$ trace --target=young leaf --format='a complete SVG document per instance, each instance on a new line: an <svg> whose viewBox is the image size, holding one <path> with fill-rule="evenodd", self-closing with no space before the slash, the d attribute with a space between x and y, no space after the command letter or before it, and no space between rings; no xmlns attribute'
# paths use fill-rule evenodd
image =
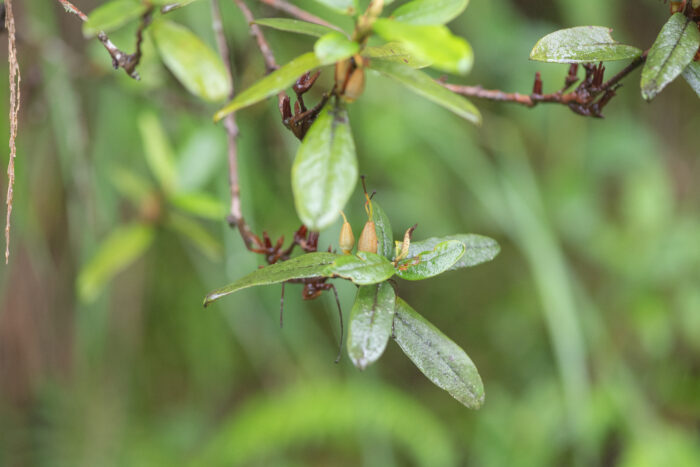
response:
<svg viewBox="0 0 700 467"><path fill-rule="evenodd" d="M465 253L447 270L450 271L462 268L474 266L492 260L500 251L500 246L496 241L488 237L474 234L457 234L441 237L433 237L420 241L410 243L408 258L412 257L424 251L432 250L437 245L448 240L457 240L463 243L465 247Z"/></svg>
<svg viewBox="0 0 700 467"><path fill-rule="evenodd" d="M331 32L335 32L335 30L326 26L294 19L282 18L263 18L255 21L256 24L279 30L319 37L323 36Z"/></svg>
<svg viewBox="0 0 700 467"><path fill-rule="evenodd" d="M391 18L401 22L416 25L440 25L445 24L454 19L464 11L470 0L414 0L404 4L398 8L392 13Z"/></svg>
<svg viewBox="0 0 700 467"><path fill-rule="evenodd" d="M303 74L323 64L313 52L309 52L296 58L263 78L244 91L239 94L229 103L215 114L214 120L219 121L227 115L240 109L247 107L265 99L289 87Z"/></svg>
<svg viewBox="0 0 700 467"><path fill-rule="evenodd" d="M305 253L295 258L263 267L226 286L211 292L205 298L204 303L205 307L214 301L239 290L254 286L274 284L283 282L292 279L309 278L327 276L326 270L340 255L324 252Z"/></svg>
<svg viewBox="0 0 700 467"><path fill-rule="evenodd" d="M641 85L642 97L647 100L651 100L679 75L680 75L692 60L700 45L700 32L696 24L680 13L673 14L662 29L650 50L642 72Z"/></svg>
<svg viewBox="0 0 700 467"><path fill-rule="evenodd" d="M682 73L683 76L686 81L696 93L700 98L700 62L694 62L696 61L690 63Z"/></svg>
<svg viewBox="0 0 700 467"><path fill-rule="evenodd" d="M415 255L406 258L398 262L396 268L396 274L403 279L408 280L422 280L442 273L448 270L464 255L465 249L465 245L461 242L457 240L449 240L437 244L433 249L421 252Z"/></svg>
<svg viewBox="0 0 700 467"><path fill-rule="evenodd" d="M95 36L101 32L109 32L118 29L127 23L140 17L148 7L138 0L114 0L103 4L90 13L87 21L83 23L83 34L87 39Z"/></svg>
<svg viewBox="0 0 700 467"><path fill-rule="evenodd" d="M393 258L393 234L390 222L383 210L376 201L372 201L373 207L373 219L378 243L377 248L377 253L389 259Z"/></svg>
<svg viewBox="0 0 700 467"><path fill-rule="evenodd" d="M333 10L342 14L348 15L352 15L356 13L357 9L357 5L356 0L315 0L319 3Z"/></svg>
<svg viewBox="0 0 700 467"><path fill-rule="evenodd" d="M474 364L461 348L420 315L401 299L397 297L394 321L394 335L395 339L403 351L424 374L435 384L446 391L468 408L477 409L483 404L485 396L482 381Z"/></svg>
<svg viewBox="0 0 700 467"><path fill-rule="evenodd" d="M186 89L193 94L208 101L218 101L225 98L229 94L231 87L231 82L225 67L219 56L186 27L166 20L159 19L153 21L150 30L155 41L161 57L166 66Z"/></svg>
<svg viewBox="0 0 700 467"><path fill-rule="evenodd" d="M477 125L481 123L481 116L477 108L467 99L448 90L436 82L428 75L407 65L399 63L380 60L373 60L368 64L369 68L373 69L394 79L400 82L416 93L440 105L471 122Z"/></svg>
<svg viewBox="0 0 700 467"><path fill-rule="evenodd" d="M133 262L147 250L154 238L154 230L149 226L142 224L133 224L116 228L102 243L95 254L82 268L77 279L78 296L87 303L93 301L108 281Z"/></svg>
<svg viewBox="0 0 700 467"><path fill-rule="evenodd" d="M205 192L186 192L184 193L177 193L171 196L170 200L173 205L186 212L202 218L220 221L226 217L227 207L220 199Z"/></svg>
<svg viewBox="0 0 700 467"><path fill-rule="evenodd" d="M151 170L161 187L166 193L170 193L174 191L176 187L176 166L173 151L160 121L154 113L149 112L145 112L138 117L139 128L143 142L145 158Z"/></svg>
<svg viewBox="0 0 700 467"><path fill-rule="evenodd" d="M378 60L396 62L407 65L413 68L423 68L429 66L432 62L425 60L420 60L410 53L402 43L398 42L389 42L379 46L368 46L360 53L364 57L373 60Z"/></svg>
<svg viewBox="0 0 700 467"><path fill-rule="evenodd" d="M344 255L338 256L333 263L326 268L324 275L335 276L350 280L357 285L369 285L378 283L386 280L392 277L395 273L393 265L389 260L382 256L373 253L365 252L359 252L354 255Z"/></svg>
<svg viewBox="0 0 700 467"><path fill-rule="evenodd" d="M611 37L611 29L598 26L582 26L560 30L546 35L536 43L530 54L530 60L558 63L575 63L622 60L634 58L641 55L642 51L637 48L619 43Z"/></svg>
<svg viewBox="0 0 700 467"><path fill-rule="evenodd" d="M349 39L342 33L335 31L326 34L317 41L314 46L314 52L318 58L323 63L331 63L343 60L355 54L359 51L359 44Z"/></svg>
<svg viewBox="0 0 700 467"><path fill-rule="evenodd" d="M463 39L455 36L444 26L420 26L402 23L393 20L380 18L373 23L373 30L387 41L398 41L404 44L407 50L418 59L430 61L433 67L448 72L460 74L467 74L473 65L473 53L470 45Z"/></svg>
<svg viewBox="0 0 700 467"><path fill-rule="evenodd" d="M297 213L304 224L311 230L321 230L334 222L349 198L356 184L358 172L355 147L346 110L338 102L327 104L309 130L298 150L292 169L292 186Z"/></svg>
<svg viewBox="0 0 700 467"><path fill-rule="evenodd" d="M360 286L350 316L347 344L348 354L356 367L363 370L381 356L385 349L392 332L392 326L395 308L395 292L392 286L387 281L372 285Z"/></svg>

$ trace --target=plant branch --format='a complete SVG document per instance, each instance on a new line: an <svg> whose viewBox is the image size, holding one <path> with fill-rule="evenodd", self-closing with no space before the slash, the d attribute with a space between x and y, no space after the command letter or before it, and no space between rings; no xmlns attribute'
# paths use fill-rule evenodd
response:
<svg viewBox="0 0 700 467"><path fill-rule="evenodd" d="M300 20L328 27L336 30L345 34L345 32L340 28L300 8L295 5L291 4L284 0L258 0L263 3L276 9L286 13Z"/></svg>
<svg viewBox="0 0 700 467"><path fill-rule="evenodd" d="M259 25L255 24L255 19L251 11L244 1L245 0L234 0L234 1L243 14L248 23L251 35L254 37L265 61L266 69L268 73L273 71L278 68L274 55Z"/></svg>
<svg viewBox="0 0 700 467"><path fill-rule="evenodd" d="M12 0L5 0L5 26L8 32L8 52L9 74L10 98L10 109L9 113L10 127L9 143L10 153L7 174L8 172L7 207L5 234L6 243L5 256L5 263L9 263L10 227L11 215L13 203L13 191L15 179L15 171L14 164L16 156L16 140L18 124L18 116L20 105L20 87L21 77L17 59L16 42L16 32L12 6Z"/></svg>

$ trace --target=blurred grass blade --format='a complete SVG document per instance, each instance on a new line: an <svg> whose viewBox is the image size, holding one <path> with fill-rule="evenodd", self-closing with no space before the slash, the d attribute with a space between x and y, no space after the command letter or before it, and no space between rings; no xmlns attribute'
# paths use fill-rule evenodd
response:
<svg viewBox="0 0 700 467"><path fill-rule="evenodd" d="M164 192L171 193L176 189L176 165L173 151L164 129L161 124L157 116L151 112L143 112L138 119L139 128L144 147L145 158L153 174Z"/></svg>
<svg viewBox="0 0 700 467"><path fill-rule="evenodd" d="M474 234L456 234L442 237L432 237L421 241L411 242L409 248L409 258L414 256L423 251L431 250L439 243L449 240L457 240L463 243L465 247L465 253L447 270L450 271L462 268L474 266L492 260L500 251L500 246L496 241L488 237Z"/></svg>
<svg viewBox="0 0 700 467"><path fill-rule="evenodd" d="M136 173L121 167L113 167L109 169L109 178L116 190L124 197L137 206L154 191L154 187L145 179Z"/></svg>
<svg viewBox="0 0 700 467"><path fill-rule="evenodd" d="M700 45L700 32L696 24L688 19L681 13L675 13L663 27L656 40L649 51L646 62L642 71L641 87L643 99L651 100L679 75L683 72L693 59Z"/></svg>
<svg viewBox="0 0 700 467"><path fill-rule="evenodd" d="M117 274L137 259L148 249L154 238L154 231L151 227L144 224L132 224L125 226L121 226L114 230L101 244L93 256L82 268L77 279L78 294L82 301L91 302L96 298L106 284Z"/></svg>
<svg viewBox="0 0 700 467"><path fill-rule="evenodd" d="M436 82L428 75L407 65L386 61L374 60L370 62L369 67L400 82L416 93L442 106L474 124L481 124L481 116L477 108L467 99L448 90Z"/></svg>
<svg viewBox="0 0 700 467"><path fill-rule="evenodd" d="M416 58L414 55L409 52L405 45L400 42L389 42L379 46L369 46L362 50L361 55L372 60L378 60L396 62L410 66L413 68L423 68L430 65L431 61Z"/></svg>
<svg viewBox="0 0 700 467"><path fill-rule="evenodd" d="M631 59L641 55L642 51L637 48L619 43L612 38L610 28L595 26L582 26L560 30L546 35L537 42L530 53L530 60L558 63L580 63Z"/></svg>
<svg viewBox="0 0 700 467"><path fill-rule="evenodd" d="M483 404L485 396L482 381L474 364L461 348L416 312L401 299L397 297L394 324L395 339L404 352L423 373L435 384L449 393L460 402L469 408L477 409Z"/></svg>
<svg viewBox="0 0 700 467"><path fill-rule="evenodd" d="M369 285L378 283L386 280L392 277L395 273L393 265L389 260L382 256L373 253L365 252L359 252L354 255L339 255L332 264L327 267L324 275L330 276L333 275L347 279L358 285Z"/></svg>
<svg viewBox="0 0 700 467"><path fill-rule="evenodd" d="M221 129L211 125L203 127L198 127L182 146L178 147L177 160L177 186L179 190L188 191L201 190L222 168L226 159L225 141L220 137Z"/></svg>
<svg viewBox="0 0 700 467"><path fill-rule="evenodd" d="M403 43L407 50L418 59L429 61L433 67L450 73L465 74L471 70L473 63L473 53L470 45L463 39L453 35L446 26L419 26L401 23L393 20L380 18L376 20L373 26L374 31L387 41L397 41Z"/></svg>
<svg viewBox="0 0 700 467"><path fill-rule="evenodd" d="M208 305L212 302L232 293L249 287L279 283L292 279L316 277L322 277L327 275L327 268L339 255L321 252L307 253L295 258L263 267L226 286L211 292L205 297L204 306Z"/></svg>
<svg viewBox="0 0 700 467"><path fill-rule="evenodd" d="M244 91L239 94L228 104L214 115L214 121L219 121L227 115L240 109L247 107L263 100L291 86L304 73L322 65L322 64L314 52L309 52L294 59L263 78Z"/></svg>
<svg viewBox="0 0 700 467"><path fill-rule="evenodd" d="M223 201L205 192L188 192L186 193L176 193L170 199L171 203L180 209L193 215L207 219L220 221L224 219L227 213L227 206Z"/></svg>
<svg viewBox="0 0 700 467"><path fill-rule="evenodd" d="M375 200L372 201L373 209L373 219L375 226L375 230L378 242L377 253L391 260L394 254L393 233L390 221L381 207Z"/></svg>
<svg viewBox="0 0 700 467"><path fill-rule="evenodd" d="M217 261L221 259L223 248L220 242L209 233L200 223L195 220L179 214L171 212L168 216L167 221L167 226L181 235L203 254L212 261Z"/></svg>
<svg viewBox="0 0 700 467"><path fill-rule="evenodd" d="M221 58L198 37L184 26L162 19L156 19L149 28L156 43L163 62L183 86L191 93L207 101L220 101L229 95L231 87L230 79Z"/></svg>
<svg viewBox="0 0 700 467"><path fill-rule="evenodd" d="M470 0L414 0L400 6L392 13L391 18L404 23L416 25L441 25L449 22L458 16L464 11Z"/></svg>
<svg viewBox="0 0 700 467"><path fill-rule="evenodd" d="M421 251L398 262L396 268L396 275L406 280L420 280L432 277L440 274L451 269L456 263L465 253L465 245L458 240L449 240L437 244L433 249Z"/></svg>
<svg viewBox="0 0 700 467"><path fill-rule="evenodd" d="M315 0L319 3L339 13L346 15L354 15L357 11L357 4L356 0Z"/></svg>
<svg viewBox="0 0 700 467"><path fill-rule="evenodd" d="M686 81L696 93L700 98L700 62L693 61L685 69L682 74Z"/></svg>
<svg viewBox="0 0 700 467"><path fill-rule="evenodd" d="M359 288L349 319L347 346L348 354L355 366L362 370L381 357L391 336L395 306L395 291L391 284L385 281L378 284L363 286Z"/></svg>
<svg viewBox="0 0 700 467"><path fill-rule="evenodd" d="M350 197L357 181L358 172L355 148L347 113L344 107L337 101L326 105L303 139L292 167L292 186L296 209L300 219L310 230L321 230L334 222Z"/></svg>
<svg viewBox="0 0 700 467"><path fill-rule="evenodd" d="M139 0L114 0L101 5L90 13L87 21L83 23L82 33L87 39L95 36L100 32L111 32L138 18L145 13L148 7Z"/></svg>
<svg viewBox="0 0 700 467"><path fill-rule="evenodd" d="M283 31L321 37L331 32L335 32L335 30L326 26L294 19L282 18L263 18L255 21L256 24Z"/></svg>
<svg viewBox="0 0 700 467"><path fill-rule="evenodd" d="M318 58L323 63L331 63L343 60L355 54L359 51L359 44L349 39L343 34L333 30L317 40L314 46L314 52Z"/></svg>

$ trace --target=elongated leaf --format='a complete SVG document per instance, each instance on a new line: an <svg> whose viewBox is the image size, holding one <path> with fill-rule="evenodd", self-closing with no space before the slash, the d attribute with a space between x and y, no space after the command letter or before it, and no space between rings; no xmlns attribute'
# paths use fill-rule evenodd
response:
<svg viewBox="0 0 700 467"><path fill-rule="evenodd" d="M202 218L220 221L226 217L227 207L223 201L205 192L187 192L185 193L177 193L170 197L172 204L184 211Z"/></svg>
<svg viewBox="0 0 700 467"><path fill-rule="evenodd" d="M141 256L153 242L154 232L151 227L143 224L133 224L116 228L102 243L95 254L82 268L77 279L78 294L82 300L89 302L95 299L107 282Z"/></svg>
<svg viewBox="0 0 700 467"><path fill-rule="evenodd" d="M140 133L143 141L145 157L149 167L165 193L170 193L176 188L177 170L172 148L159 119L156 115L150 112L147 112L140 115L138 120Z"/></svg>
<svg viewBox="0 0 700 467"><path fill-rule="evenodd" d="M303 74L321 65L321 62L313 52L309 52L298 57L266 76L238 95L228 104L214 115L214 121L219 121L227 115L240 109L247 107L263 100L289 87Z"/></svg>
<svg viewBox="0 0 700 467"><path fill-rule="evenodd" d="M391 17L397 21L417 25L440 25L445 24L454 19L464 11L470 0L414 0L402 5L393 12Z"/></svg>
<svg viewBox="0 0 700 467"><path fill-rule="evenodd" d="M401 299L397 297L394 321L394 335L395 339L403 351L423 373L427 377L439 387L445 390L460 402L469 408L477 409L483 404L485 396L482 381L474 364L461 348L420 315Z"/></svg>
<svg viewBox="0 0 700 467"><path fill-rule="evenodd" d="M444 26L421 26L402 23L394 20L380 18L376 20L373 26L375 32L388 41L398 41L404 44L407 50L417 58L431 62L431 66L444 71L460 74L465 74L470 71L473 64L473 53L470 45L463 39L455 36Z"/></svg>
<svg viewBox="0 0 700 467"><path fill-rule="evenodd" d="M433 249L421 252L415 255L399 261L396 267L396 274L403 279L408 280L422 280L442 273L450 269L463 255L465 251L465 247L463 243L457 240L449 240L437 244Z"/></svg>
<svg viewBox="0 0 700 467"><path fill-rule="evenodd" d="M151 0L154 5L169 5L170 7L168 11L172 11L183 7L195 2L196 0Z"/></svg>
<svg viewBox="0 0 700 467"><path fill-rule="evenodd" d="M274 29L319 37L323 36L331 32L335 32L335 30L329 27L295 19L281 18L263 18L255 21L256 24Z"/></svg>
<svg viewBox="0 0 700 467"><path fill-rule="evenodd" d="M394 253L393 248L393 234L390 222L384 211L376 201L372 201L373 207L373 219L378 243L377 250L378 254L382 255L388 259L392 259Z"/></svg>
<svg viewBox="0 0 700 467"><path fill-rule="evenodd" d="M136 173L118 166L109 168L109 179L120 195L125 197L134 204L138 205L145 199L153 193L154 189L150 182Z"/></svg>
<svg viewBox="0 0 700 467"><path fill-rule="evenodd" d="M211 292L205 298L204 303L205 307L214 301L232 293L249 287L279 283L292 279L320 277L330 275L326 273L329 265L333 264L334 260L340 256L332 253L317 252L313 253L307 253L295 258L263 267L226 286Z"/></svg>
<svg viewBox="0 0 700 467"><path fill-rule="evenodd" d="M348 15L352 15L356 13L357 9L357 4L356 0L315 0L319 3L325 6L342 14Z"/></svg>
<svg viewBox="0 0 700 467"><path fill-rule="evenodd" d="M622 44L614 40L611 36L611 29L598 26L581 26L557 31L545 36L536 43L530 54L531 60L559 63L575 63L622 60L634 58L641 55L642 51L634 47Z"/></svg>
<svg viewBox="0 0 700 467"><path fill-rule="evenodd" d="M389 42L379 46L369 46L362 50L362 56L373 60L378 60L396 62L410 66L413 68L423 68L428 66L432 63L426 60L422 60L417 58L409 52L405 45L399 42Z"/></svg>
<svg viewBox="0 0 700 467"><path fill-rule="evenodd" d="M226 69L220 57L187 28L181 25L163 19L159 19L154 21L150 28L163 62L183 86L191 93L203 99L210 101L218 101L223 99L230 93L231 83Z"/></svg>
<svg viewBox="0 0 700 467"><path fill-rule="evenodd" d="M358 170L354 143L346 110L337 102L326 105L307 133L298 150L292 169L292 186L297 213L304 224L312 230L321 230L334 222L351 195L357 181Z"/></svg>
<svg viewBox="0 0 700 467"><path fill-rule="evenodd" d="M386 280L392 277L395 271L392 263L384 257L373 253L365 252L359 252L354 255L346 255L338 256L333 263L326 268L324 275L335 276L350 280L357 285L369 285L378 283Z"/></svg>
<svg viewBox="0 0 700 467"><path fill-rule="evenodd" d="M350 315L347 345L348 353L354 365L362 370L375 361L383 354L392 332L392 327L395 308L395 292L392 286L387 282L382 282L378 284L362 286L359 289Z"/></svg>
<svg viewBox="0 0 700 467"><path fill-rule="evenodd" d="M683 76L686 81L696 93L700 98L700 62L691 62L682 73Z"/></svg>
<svg viewBox="0 0 700 467"><path fill-rule="evenodd" d="M442 106L463 118L477 125L481 123L481 116L477 108L467 99L448 90L436 82L428 75L407 65L399 63L376 60L371 60L369 67L400 82L416 93Z"/></svg>
<svg viewBox="0 0 700 467"><path fill-rule="evenodd" d="M326 63L336 62L347 58L355 54L359 51L359 44L349 39L343 34L336 31L332 31L319 39L314 46L314 52L321 62Z"/></svg>
<svg viewBox="0 0 700 467"><path fill-rule="evenodd" d="M170 212L167 218L167 226L182 236L190 244L199 250L205 256L211 260L216 261L221 259L223 247L219 241L215 238L197 221L193 219L179 214Z"/></svg>
<svg viewBox="0 0 700 467"><path fill-rule="evenodd" d="M643 99L651 100L686 69L700 46L700 32L696 24L680 13L676 13L666 22L650 50L642 72L641 85Z"/></svg>
<svg viewBox="0 0 700 467"><path fill-rule="evenodd" d="M465 247L465 253L448 269L449 271L477 265L492 260L500 251L500 246L496 241L488 237L474 234L456 234L442 237L433 237L420 241L410 243L409 250L409 258L414 256L424 251L432 250L436 246L441 243L450 240L457 240L463 243Z"/></svg>
<svg viewBox="0 0 700 467"><path fill-rule="evenodd" d="M88 20L83 23L83 35L88 38L96 36L100 31L109 32L115 30L140 17L146 11L147 7L139 0L115 0L105 3L94 10L88 15Z"/></svg>

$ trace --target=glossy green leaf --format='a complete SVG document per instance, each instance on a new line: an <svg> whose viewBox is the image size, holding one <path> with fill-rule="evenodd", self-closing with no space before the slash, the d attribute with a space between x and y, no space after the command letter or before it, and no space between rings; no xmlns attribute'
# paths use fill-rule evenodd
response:
<svg viewBox="0 0 700 467"><path fill-rule="evenodd" d="M682 73L683 76L686 81L696 93L700 98L700 62L694 62L696 61L690 63Z"/></svg>
<svg viewBox="0 0 700 467"><path fill-rule="evenodd" d="M161 189L167 193L170 193L176 189L177 170L173 151L164 129L158 117L153 112L145 112L139 116L138 120L139 128L144 147L144 155L151 171L160 185Z"/></svg>
<svg viewBox="0 0 700 467"><path fill-rule="evenodd" d="M420 315L401 299L397 297L394 321L394 335L395 339L403 351L413 362L434 384L445 390L460 402L469 408L477 409L483 404L485 396L482 381L474 364L461 348Z"/></svg>
<svg viewBox="0 0 700 467"><path fill-rule="evenodd" d="M205 192L186 192L184 193L177 193L170 197L170 202L175 206L183 211L203 218L220 221L225 218L227 211L227 206L222 200Z"/></svg>
<svg viewBox="0 0 700 467"><path fill-rule="evenodd" d="M331 32L335 32L335 30L326 26L294 19L282 18L263 18L255 21L256 24L267 27L283 31L296 33L320 37L325 35Z"/></svg>
<svg viewBox="0 0 700 467"><path fill-rule="evenodd" d="M557 63L574 63L622 60L638 57L642 53L640 49L617 42L611 36L611 29L598 26L581 26L560 30L546 35L536 43L530 54L530 59L534 60Z"/></svg>
<svg viewBox="0 0 700 467"><path fill-rule="evenodd" d="M408 280L422 280L442 273L450 269L463 255L465 251L465 245L461 242L457 240L450 240L439 243L431 250L423 251L399 261L396 266L396 274L403 279Z"/></svg>
<svg viewBox="0 0 700 467"><path fill-rule="evenodd" d="M152 4L159 5L168 5L169 7L168 12L178 9L193 3L199 0L179 0L181 1L173 0L150 0Z"/></svg>
<svg viewBox="0 0 700 467"><path fill-rule="evenodd" d="M361 53L361 55L372 60L378 60L396 62L407 65L413 68L423 68L428 66L432 63L427 60L422 60L417 58L409 52L405 45L399 42L389 42L379 46L367 46Z"/></svg>
<svg viewBox="0 0 700 467"><path fill-rule="evenodd" d="M382 255L388 259L392 259L394 252L393 234L391 225L389 220L382 208L376 201L372 201L373 207L373 219L378 243L377 250L378 254Z"/></svg>
<svg viewBox="0 0 700 467"><path fill-rule="evenodd" d="M448 90L436 82L428 75L407 65L388 61L372 60L369 64L369 68L373 69L394 79L400 82L416 93L440 105L471 122L475 124L481 124L481 116L477 108L469 101L465 98Z"/></svg>
<svg viewBox="0 0 700 467"><path fill-rule="evenodd" d="M382 355L391 336L395 306L395 290L388 282L382 282L378 284L361 286L358 291L353 307L350 314L347 344L348 353L354 365L362 370L375 361Z"/></svg>
<svg viewBox="0 0 700 467"><path fill-rule="evenodd" d="M314 46L314 52L318 58L323 63L331 63L343 60L355 54L359 51L359 44L349 39L343 34L336 31L332 31L319 39Z"/></svg>
<svg viewBox="0 0 700 467"><path fill-rule="evenodd" d="M641 85L642 97L647 100L651 100L671 82L681 74L691 62L700 45L700 32L696 24L680 13L675 13L663 27L649 52L642 72Z"/></svg>
<svg viewBox="0 0 700 467"><path fill-rule="evenodd" d="M465 247L465 253L448 269L449 271L477 265L492 260L500 251L500 246L496 241L488 237L474 234L456 234L442 237L433 237L420 241L410 243L409 250L409 258L414 256L424 251L432 250L436 246L441 243L450 240L457 240L463 243Z"/></svg>
<svg viewBox="0 0 700 467"><path fill-rule="evenodd" d="M315 0L319 3L325 6L342 14L348 15L352 15L356 13L357 9L357 4L356 0Z"/></svg>
<svg viewBox="0 0 700 467"><path fill-rule="evenodd" d="M334 222L351 195L357 182L358 170L354 143L346 110L338 102L327 104L309 130L298 150L292 169L292 187L297 213L304 224L311 230L321 230Z"/></svg>
<svg viewBox="0 0 700 467"><path fill-rule="evenodd" d="M223 247L219 241L214 237L197 221L193 219L177 213L170 212L167 218L167 226L182 236L189 243L196 248L205 256L213 261L221 260Z"/></svg>
<svg viewBox="0 0 700 467"><path fill-rule="evenodd" d="M392 263L384 257L373 253L365 252L359 252L354 255L342 255L337 257L333 263L326 268L324 275L335 276L350 280L357 285L369 285L378 283L386 280L392 277L395 271Z"/></svg>
<svg viewBox="0 0 700 467"><path fill-rule="evenodd" d="M470 0L414 0L400 6L392 13L391 17L397 21L410 24L419 25L440 25L445 24L454 19L464 11Z"/></svg>
<svg viewBox="0 0 700 467"><path fill-rule="evenodd" d="M133 224L116 228L101 244L95 254L82 268L77 279L78 294L83 301L90 302L96 298L107 282L140 257L152 243L154 236L154 230L149 226L142 224Z"/></svg>
<svg viewBox="0 0 700 467"><path fill-rule="evenodd" d="M305 253L295 258L263 267L226 286L211 292L205 297L204 306L208 305L214 301L239 290L255 286L280 283L292 279L320 277L329 275L326 270L341 255L323 252Z"/></svg>
<svg viewBox="0 0 700 467"><path fill-rule="evenodd" d="M404 44L407 50L418 59L429 61L435 68L452 73L465 74L470 71L473 64L473 53L470 45L463 39L453 35L446 26L424 26L407 24L392 20L379 18L375 22L372 27L376 33L388 41L398 41Z"/></svg>
<svg viewBox="0 0 700 467"><path fill-rule="evenodd" d="M93 37L101 32L109 32L117 29L129 22L138 19L147 10L147 6L143 4L140 0L114 0L103 4L91 12L88 16L88 20L83 23L83 35L86 37Z"/></svg>
<svg viewBox="0 0 700 467"><path fill-rule="evenodd" d="M219 121L227 115L240 109L247 107L263 100L289 87L303 74L321 65L321 61L317 57L315 53L309 52L298 57L266 76L238 95L228 104L214 115L214 121Z"/></svg>
<svg viewBox="0 0 700 467"><path fill-rule="evenodd" d="M220 101L230 94L231 84L226 68L218 54L211 49L186 27L163 19L157 19L149 28L155 41L163 62L183 86L191 93L203 99L210 101Z"/></svg>

